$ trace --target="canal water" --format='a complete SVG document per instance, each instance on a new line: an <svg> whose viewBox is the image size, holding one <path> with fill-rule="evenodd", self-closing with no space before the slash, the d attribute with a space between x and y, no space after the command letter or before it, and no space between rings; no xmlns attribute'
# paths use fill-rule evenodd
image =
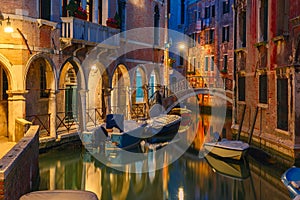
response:
<svg viewBox="0 0 300 200"><path fill-rule="evenodd" d="M205 157L201 153L201 145L205 139L217 131L213 125L212 121L216 121L212 115L199 114L193 118L193 123L189 130L196 133L195 137L186 139L193 140L190 148L178 159L174 162L158 170L142 173L136 173L144 164L133 164L128 167L128 172L123 172L106 166L97 160L87 151L79 145L68 145L58 149L54 149L46 153L40 154L39 164L40 170L40 177L39 190L67 189L84 190L92 191L97 194L99 199L108 200L155 199L160 200L169 199L188 199L206 200L213 199L234 199L249 200L256 199L263 200L267 199L278 200L290 199L289 193L280 180L281 175L287 168L282 165L260 151L252 149L244 160L240 162L225 160L221 160L209 155ZM231 122L227 117L220 132L221 137L231 138L230 130ZM146 166L153 166L155 163L155 159L147 159ZM164 159L168 160L173 155L166 153Z"/></svg>

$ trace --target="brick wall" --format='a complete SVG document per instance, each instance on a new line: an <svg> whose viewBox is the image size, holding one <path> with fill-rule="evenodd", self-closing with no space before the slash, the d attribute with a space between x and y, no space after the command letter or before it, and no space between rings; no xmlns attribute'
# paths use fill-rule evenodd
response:
<svg viewBox="0 0 300 200"><path fill-rule="evenodd" d="M13 200L18 199L24 194L29 192L34 189L37 182L38 174L38 157L39 153L38 126L31 126L24 137L3 157L0 160L0 199L7 200Z"/></svg>

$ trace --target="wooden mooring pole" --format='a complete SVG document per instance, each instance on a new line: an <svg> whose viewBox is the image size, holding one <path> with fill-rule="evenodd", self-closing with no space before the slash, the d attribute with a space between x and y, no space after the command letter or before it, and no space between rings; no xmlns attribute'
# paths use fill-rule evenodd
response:
<svg viewBox="0 0 300 200"><path fill-rule="evenodd" d="M258 112L259 107L256 107L256 109L253 121L250 131L248 141L249 146L252 140L252 137L255 125Z"/></svg>
<svg viewBox="0 0 300 200"><path fill-rule="evenodd" d="M242 128L245 115L246 107L246 103L243 108L242 116L238 131L237 141L238 140L240 140L240 136Z"/></svg>

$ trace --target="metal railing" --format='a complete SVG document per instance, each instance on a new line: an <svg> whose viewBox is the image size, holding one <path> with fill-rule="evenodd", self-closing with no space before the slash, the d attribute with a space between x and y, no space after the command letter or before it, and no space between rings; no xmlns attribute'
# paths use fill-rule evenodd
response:
<svg viewBox="0 0 300 200"><path fill-rule="evenodd" d="M39 130L40 134L42 134L46 132L47 136L51 135L50 134L50 114L37 114L35 115L30 115L26 116L26 120L31 122L34 125L39 125Z"/></svg>
<svg viewBox="0 0 300 200"><path fill-rule="evenodd" d="M100 124L101 122L105 117L104 115L103 117L104 112L103 114L102 108L89 108L91 109L87 109L86 116L86 124L89 125L90 125L91 122L92 124L92 125L96 127L96 126Z"/></svg>
<svg viewBox="0 0 300 200"><path fill-rule="evenodd" d="M75 113L71 111L69 112L57 112L56 117L56 132L64 132L66 129L69 134L70 130L76 129L78 124L78 113Z"/></svg>

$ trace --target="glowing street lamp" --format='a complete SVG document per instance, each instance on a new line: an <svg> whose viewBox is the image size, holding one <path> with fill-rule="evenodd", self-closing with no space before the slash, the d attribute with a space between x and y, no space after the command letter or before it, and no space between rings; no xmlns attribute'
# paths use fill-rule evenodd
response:
<svg viewBox="0 0 300 200"><path fill-rule="evenodd" d="M10 19L8 16L5 20L2 14L0 12L0 25L2 25L2 21L3 21L7 20L6 25L4 29L4 32L8 33L12 33L13 31L13 29L11 25Z"/></svg>
<svg viewBox="0 0 300 200"><path fill-rule="evenodd" d="M179 43L178 48L180 49L178 50L182 50L181 51L185 49L186 47L184 43Z"/></svg>
<svg viewBox="0 0 300 200"><path fill-rule="evenodd" d="M4 27L4 32L8 33L12 33L13 31L13 29L11 25L10 19L8 16L7 21L7 23L5 29Z"/></svg>

